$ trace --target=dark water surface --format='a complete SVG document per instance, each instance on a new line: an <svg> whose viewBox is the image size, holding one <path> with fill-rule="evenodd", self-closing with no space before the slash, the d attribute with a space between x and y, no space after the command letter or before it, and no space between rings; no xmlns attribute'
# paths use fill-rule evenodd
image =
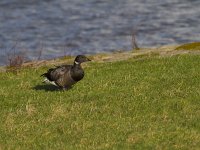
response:
<svg viewBox="0 0 200 150"><path fill-rule="evenodd" d="M41 49L42 49L42 59L53 58L64 55L91 54L105 52L110 52L121 49L127 50L131 50L131 38L130 36L133 29L137 31L137 35L136 37L139 45L143 47L151 46L152 47L169 44L179 44L187 42L200 41L200 0L114 0L31 0L0 0L0 64L5 64L7 57L7 53L15 51L25 52L29 59L36 59L38 56Z"/></svg>

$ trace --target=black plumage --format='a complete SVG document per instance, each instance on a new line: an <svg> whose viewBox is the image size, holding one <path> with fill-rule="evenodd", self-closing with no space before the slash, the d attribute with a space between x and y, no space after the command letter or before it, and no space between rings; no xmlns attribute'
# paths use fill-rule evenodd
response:
<svg viewBox="0 0 200 150"><path fill-rule="evenodd" d="M81 66L81 63L89 61L92 61L85 56L83 55L78 55L75 59L73 65L67 65L57 66L56 68L52 68L50 69L45 73L40 76L46 77L44 81L44 82L49 83L50 83L59 87L63 89L69 89L73 85L79 81L84 77L84 71Z"/></svg>

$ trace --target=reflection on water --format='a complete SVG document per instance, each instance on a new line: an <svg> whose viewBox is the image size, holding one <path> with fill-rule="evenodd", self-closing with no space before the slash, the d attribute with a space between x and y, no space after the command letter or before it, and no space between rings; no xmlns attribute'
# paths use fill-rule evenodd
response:
<svg viewBox="0 0 200 150"><path fill-rule="evenodd" d="M1 64L6 60L5 51L10 51L13 46L15 50L25 51L32 60L38 56L38 52L42 49L42 58L51 58L63 55L74 55L82 53L86 54L90 54L102 52L110 52L119 49L131 50L131 40L130 35L133 29L137 31L137 37L138 43L144 47L151 46L157 46L167 44L174 44L195 41L199 41L200 37L200 1L196 0L168 0L164 1L156 0L100 0L89 0L85 1L77 0L42 0L38 1L32 0L0 0L0 48Z"/></svg>

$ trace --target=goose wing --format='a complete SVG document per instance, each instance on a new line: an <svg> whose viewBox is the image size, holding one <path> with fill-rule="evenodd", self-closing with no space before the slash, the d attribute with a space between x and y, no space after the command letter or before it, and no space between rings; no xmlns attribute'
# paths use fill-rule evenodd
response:
<svg viewBox="0 0 200 150"><path fill-rule="evenodd" d="M47 73L43 73L45 74L41 75L47 77L49 81L56 81L60 78L71 69L72 65L64 65L62 66L57 66L56 68L52 68L47 71Z"/></svg>

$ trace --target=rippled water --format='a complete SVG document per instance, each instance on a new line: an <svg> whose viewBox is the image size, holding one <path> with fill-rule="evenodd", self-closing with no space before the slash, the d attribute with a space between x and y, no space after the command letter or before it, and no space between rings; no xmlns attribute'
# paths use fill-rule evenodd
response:
<svg viewBox="0 0 200 150"><path fill-rule="evenodd" d="M126 50L131 50L131 40L130 35L133 30L137 31L136 37L139 45L143 47L164 45L169 44L178 44L186 42L199 41L200 39L200 0L167 0L165 1L157 0L87 0L83 1L79 0L9 0L0 0L0 64L4 64L7 58L5 54L15 50L25 52L30 59L37 59L39 52L42 48L42 59L58 57L63 55L90 54L104 52L110 52L121 49Z"/></svg>

